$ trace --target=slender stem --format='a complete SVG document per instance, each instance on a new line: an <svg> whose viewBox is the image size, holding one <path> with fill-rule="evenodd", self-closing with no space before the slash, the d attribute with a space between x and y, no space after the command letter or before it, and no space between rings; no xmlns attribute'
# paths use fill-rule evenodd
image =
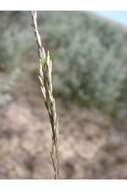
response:
<svg viewBox="0 0 127 190"><path fill-rule="evenodd" d="M40 34L38 28L37 17L37 13L36 11L32 11L32 18L33 24L32 24L35 37L36 40L38 53L40 65L40 69L39 78L41 85L41 89L45 105L48 112L49 118L51 124L52 134L52 144L51 157L54 171L55 175L55 179L58 179L59 177L59 161L58 144L59 128L57 114L56 110L56 106L55 99L53 95L53 89L52 70L52 61L50 57L49 51L45 52L45 50L42 44Z"/></svg>

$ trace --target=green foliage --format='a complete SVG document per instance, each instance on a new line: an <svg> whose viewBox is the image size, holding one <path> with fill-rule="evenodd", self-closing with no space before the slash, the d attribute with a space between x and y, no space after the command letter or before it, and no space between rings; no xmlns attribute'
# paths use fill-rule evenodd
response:
<svg viewBox="0 0 127 190"><path fill-rule="evenodd" d="M56 49L58 56L56 62L58 62L56 70L55 81L55 86L57 93L67 101L70 102L75 101L84 105L91 106L95 106L104 111L113 115L116 115L120 105L123 100L120 100L122 89L125 88L125 81L127 77L127 65L123 63L123 56L127 50L126 39L126 33L119 27L98 18L89 13L58 13L47 13L43 15L45 19L45 23L42 30L43 36L50 46L51 49ZM126 93L127 96L127 90Z"/></svg>
<svg viewBox="0 0 127 190"><path fill-rule="evenodd" d="M0 106L4 105L13 99L12 98L12 97L10 93L12 88L13 88L20 73L20 72L19 68L15 68L10 74L6 74L4 78L0 80Z"/></svg>
<svg viewBox="0 0 127 190"><path fill-rule="evenodd" d="M23 51L27 49L29 46L27 42L26 44L26 39L29 40L29 31L27 28L26 30L27 22L25 21L27 17L27 12L26 14L26 18L24 18L25 14L24 12L1 12L0 15L0 70L9 71L14 70L12 69L18 64L21 57L20 57Z"/></svg>
<svg viewBox="0 0 127 190"><path fill-rule="evenodd" d="M124 60L127 50L127 32L117 25L113 23L100 18L92 13L86 12L40 12L39 19L40 32L46 48L50 50L55 69L54 78L55 92L69 104L76 102L86 106L94 106L115 116L122 108L124 104L126 108L127 96L127 64ZM31 51L33 48L33 37L31 33L30 19L27 12L18 12L0 14L0 21L5 24L0 26L1 33L0 38L1 42L0 47L0 68L3 70L7 68L12 68L16 66L21 54L27 52L23 55L30 55L30 60L35 57Z"/></svg>
<svg viewBox="0 0 127 190"><path fill-rule="evenodd" d="M14 85L19 74L19 63L21 63L21 56L24 50L25 51L28 47L27 42L26 44L26 39L29 40L29 29L25 30L26 22L24 22L24 13L18 12L0 12L0 77L1 75L0 84L0 105L3 105L12 99L10 92L11 89Z"/></svg>

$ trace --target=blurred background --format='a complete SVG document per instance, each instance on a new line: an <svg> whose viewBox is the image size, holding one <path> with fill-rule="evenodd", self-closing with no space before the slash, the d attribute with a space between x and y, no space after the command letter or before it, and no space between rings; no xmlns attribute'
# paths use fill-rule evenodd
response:
<svg viewBox="0 0 127 190"><path fill-rule="evenodd" d="M44 12L39 12L38 23L44 46L49 49L53 60L53 79L58 113L60 125L60 174L62 179L82 179L127 178L127 21L127 12L91 12ZM0 178L19 179L48 179L53 178L54 174L50 157L51 143L51 134L50 125L47 112L44 105L40 89L40 85L38 79L38 59L35 41L31 25L32 21L30 12L0 12Z"/></svg>

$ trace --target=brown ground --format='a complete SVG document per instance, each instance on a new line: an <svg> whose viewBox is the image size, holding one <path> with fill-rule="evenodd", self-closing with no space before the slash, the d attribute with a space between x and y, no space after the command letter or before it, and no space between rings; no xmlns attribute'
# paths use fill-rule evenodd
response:
<svg viewBox="0 0 127 190"><path fill-rule="evenodd" d="M46 110L45 109L37 81L37 78L33 77L33 69L36 65L31 63L30 68L26 68L26 65L22 66L22 71L15 87L12 92L14 98L9 104L0 108L0 178L53 178L53 171L49 152L51 148L51 135L50 126ZM86 110L82 108L76 107L70 110L66 110L62 104L57 101L58 105L57 105L60 118L60 160L61 178L127 178L127 132L122 127L114 127L110 124L109 119L105 117L101 114L94 110Z"/></svg>

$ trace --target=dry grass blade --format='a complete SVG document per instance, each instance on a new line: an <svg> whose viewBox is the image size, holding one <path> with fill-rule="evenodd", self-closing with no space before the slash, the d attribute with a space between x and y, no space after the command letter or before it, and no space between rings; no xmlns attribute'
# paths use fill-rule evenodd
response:
<svg viewBox="0 0 127 190"><path fill-rule="evenodd" d="M59 133L58 128L58 121L57 117L55 100L53 95L53 91L52 70L52 60L51 60L49 51L47 52L45 52L45 50L43 46L42 45L41 39L38 28L37 19L37 13L36 11L32 11L33 30L34 32L37 45L38 53L40 64L40 71L39 78L41 85L41 89L44 101L46 107L48 112L51 125L52 129L52 147L51 156L54 170L55 174L55 179L58 179L59 177L59 166L58 149L58 137Z"/></svg>

